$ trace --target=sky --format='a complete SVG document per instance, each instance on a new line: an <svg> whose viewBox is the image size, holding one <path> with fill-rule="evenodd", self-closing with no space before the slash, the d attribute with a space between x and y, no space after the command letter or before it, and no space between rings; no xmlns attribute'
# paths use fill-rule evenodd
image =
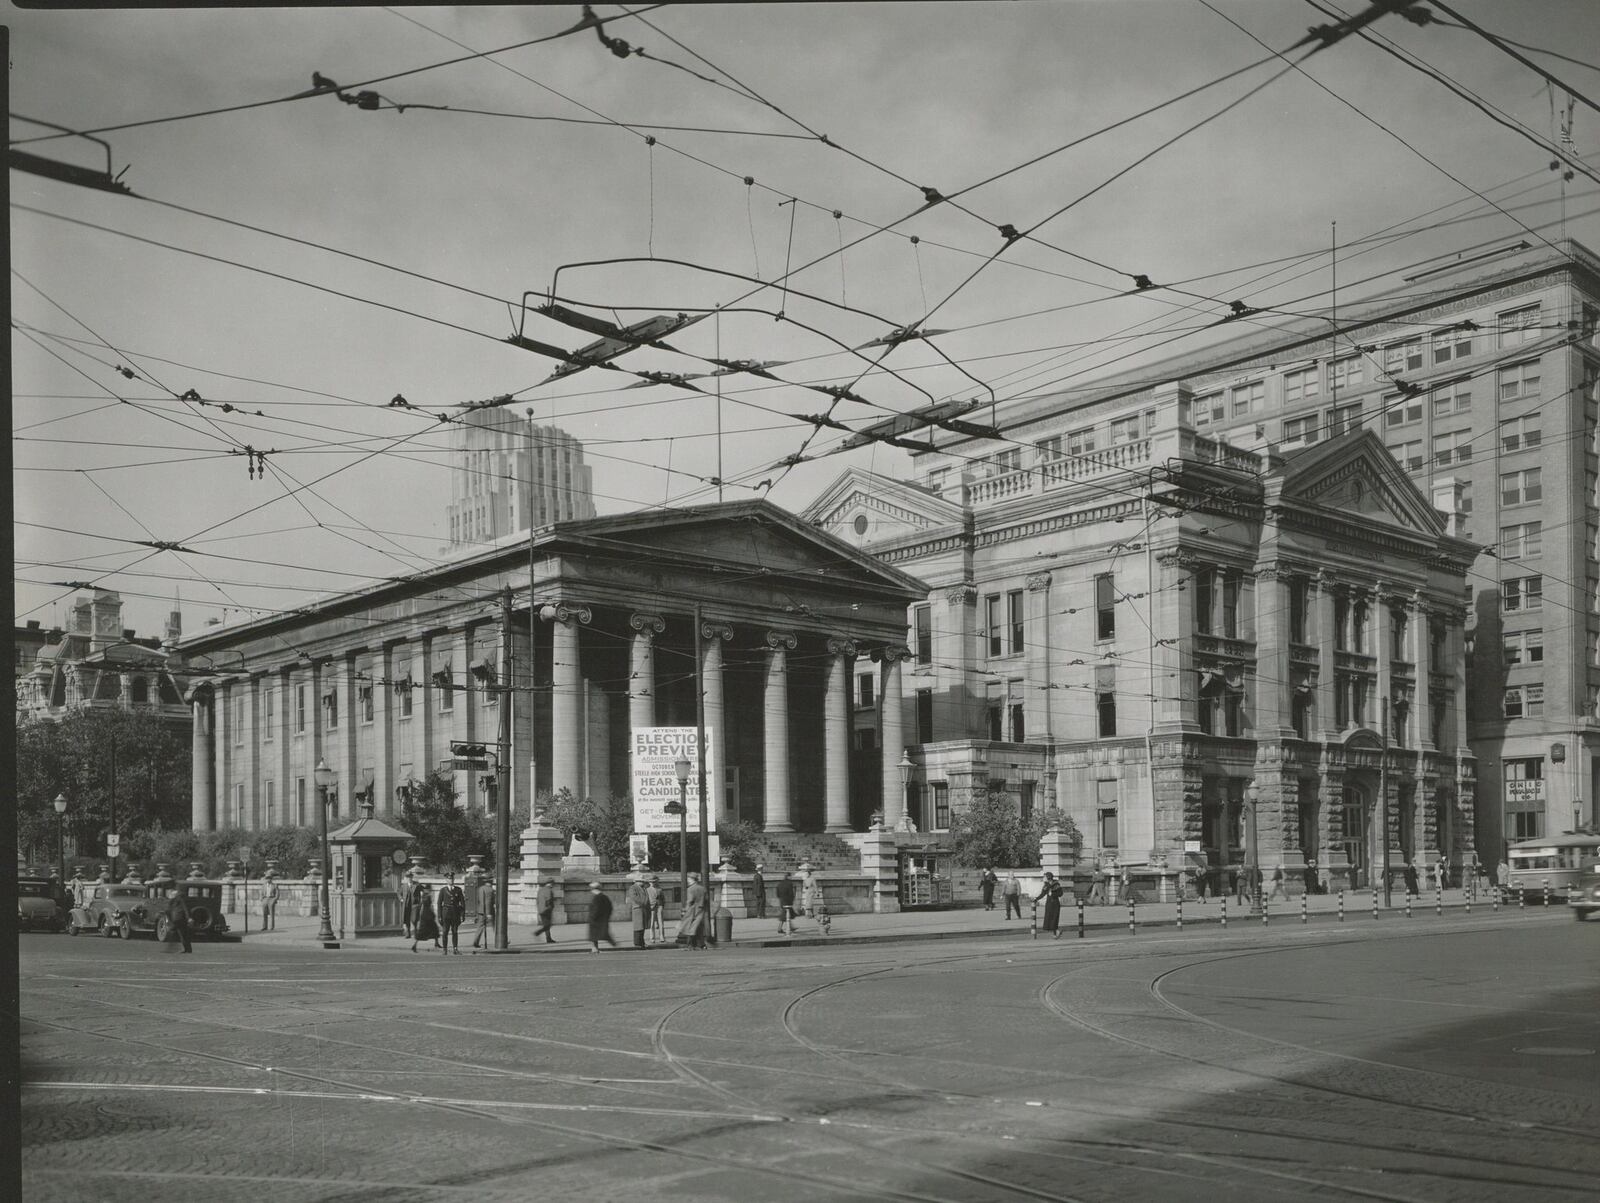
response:
<svg viewBox="0 0 1600 1203"><path fill-rule="evenodd" d="M452 417L496 397L583 440L600 514L762 496L798 512L850 466L907 476L910 456L881 444L840 452L845 433L808 420L822 414L856 428L934 401L992 399L1003 430L1008 400L1082 388L1099 376L1206 344L1229 301L1308 314L1329 305L1335 241L1342 300L1397 283L1408 270L1498 239L1571 237L1600 249L1600 67L1600 6L1589 0L1455 1L1422 27L1391 14L1313 54L1303 38L1365 6L1257 0L1060 0L1056 2L595 6L604 28L583 27L581 6L90 11L9 9L12 149L103 170L106 150L51 126L101 137L130 196L10 171L15 620L63 624L78 582L121 592L125 626L154 635L177 597L187 629L274 613L375 580L423 571L445 558ZM708 315L654 348L547 383L556 361L506 342L513 333L571 350L593 337L524 308L528 293L613 321L658 313ZM771 379L740 373L697 382L714 396L634 375L709 372L708 357L780 362ZM1569 92L1574 179L1550 168ZM911 324L943 334L851 352ZM1511 41L1559 87L1456 18Z"/></svg>

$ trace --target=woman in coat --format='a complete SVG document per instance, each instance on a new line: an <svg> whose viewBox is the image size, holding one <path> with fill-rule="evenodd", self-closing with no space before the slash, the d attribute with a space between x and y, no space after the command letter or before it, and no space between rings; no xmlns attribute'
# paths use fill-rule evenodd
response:
<svg viewBox="0 0 1600 1203"><path fill-rule="evenodd" d="M588 935L592 953L599 953L601 940L615 948L616 942L610 933L610 921L612 913L612 904L610 898L604 893L600 881L591 881L588 914Z"/></svg>
<svg viewBox="0 0 1600 1203"><path fill-rule="evenodd" d="M680 943L686 943L689 948L701 949L705 947L707 931L707 892L697 872L688 875L689 884L685 899L683 914L678 935Z"/></svg>
<svg viewBox="0 0 1600 1203"><path fill-rule="evenodd" d="M1062 887L1051 872L1046 871L1043 876L1042 888L1035 901L1043 899L1045 903L1042 929L1052 934L1052 938L1059 938L1059 924Z"/></svg>
<svg viewBox="0 0 1600 1203"><path fill-rule="evenodd" d="M645 933L649 925L650 906L645 885L641 880L636 879L629 883L626 895L630 915L633 946L640 949L645 948Z"/></svg>
<svg viewBox="0 0 1600 1203"><path fill-rule="evenodd" d="M436 943L440 933L431 889L423 883L417 890L415 908L413 919L413 942L410 949L415 954L419 940L428 940Z"/></svg>

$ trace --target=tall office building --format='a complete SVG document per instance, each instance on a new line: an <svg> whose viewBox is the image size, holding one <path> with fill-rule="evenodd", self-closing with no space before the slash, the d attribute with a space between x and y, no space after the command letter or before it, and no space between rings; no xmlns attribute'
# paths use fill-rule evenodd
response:
<svg viewBox="0 0 1600 1203"><path fill-rule="evenodd" d="M448 547L453 550L492 542L504 536L561 521L594 517L591 471L584 461L582 443L555 426L538 424L506 407L468 412L457 428L451 500L448 506Z"/></svg>
<svg viewBox="0 0 1600 1203"><path fill-rule="evenodd" d="M1425 792L1460 787L1465 814L1439 804L1437 850L1496 864L1507 843L1595 823L1600 781L1600 450L1596 385L1600 375L1600 259L1570 242L1493 247L1412 274L1391 290L1339 305L1336 319L1278 320L1215 346L1071 389L1004 402L997 414L1003 442L929 429L936 450L913 453L913 482L891 492L843 479L808 512L827 529L938 587L909 617L913 664L928 663L894 683L904 693L906 744L976 740L987 764L1028 762L1021 745L1044 742L1092 766L1151 753L1113 750L1126 735L1122 713L1097 740L1090 701L1110 697L1134 674L1152 712L1131 726L1152 732L1159 795L1161 734L1200 723L1193 756L1214 759L1206 690L1220 690L1229 733L1255 742L1222 777L1248 776L1272 794L1286 768L1261 752L1279 738L1297 751L1293 771L1325 793L1320 810L1357 805L1328 786L1327 771L1361 728L1376 733ZM1339 481L1318 477L1326 540L1321 555L1294 563L1260 533L1225 548L1238 530L1270 520L1277 462L1293 477L1357 433L1371 447L1373 434L1444 526L1410 547L1365 520L1374 495L1401 496L1351 459ZM1216 649L1211 618L1145 626L1141 591L1175 589L1212 606L1220 588L1254 595L1255 622L1309 623L1287 646ZM1245 467L1215 502L1191 493L1188 510L1142 512L1138 497L1166 492L1207 458ZM1128 792L1128 784L1075 779L1059 758L1043 774L1104 847L1116 829L1097 831L1093 789ZM1071 625L1099 613L1123 636L1114 612L1125 609L1152 648L1105 647ZM1152 548L1200 565L1168 580L1143 562ZM1084 697L1078 729L1041 700ZM1471 560L1453 597L1440 591L1461 547ZM1389 635L1350 627L1358 604L1388 623ZM1122 824L1136 860L1152 842ZM858 738L874 736L870 713L858 715ZM1276 595L1286 570L1292 586L1287 602ZM1346 609L1311 615L1312 600ZM1188 817L1165 836L1190 837Z"/></svg>

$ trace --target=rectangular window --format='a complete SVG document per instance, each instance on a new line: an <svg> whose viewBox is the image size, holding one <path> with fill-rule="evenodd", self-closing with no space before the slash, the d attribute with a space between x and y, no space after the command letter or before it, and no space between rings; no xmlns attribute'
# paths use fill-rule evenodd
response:
<svg viewBox="0 0 1600 1203"><path fill-rule="evenodd" d="M1007 593L1007 607L1010 644L1010 653L1015 654L1025 651L1025 615L1024 592L1019 589Z"/></svg>
<svg viewBox="0 0 1600 1203"><path fill-rule="evenodd" d="M1102 641L1115 639L1115 603L1114 574L1098 574L1095 579L1096 639Z"/></svg>
<svg viewBox="0 0 1600 1203"><path fill-rule="evenodd" d="M1503 714L1506 719L1513 719L1526 717L1531 715L1525 693L1526 689L1538 687L1512 686L1504 689L1503 704Z"/></svg>
<svg viewBox="0 0 1600 1203"><path fill-rule="evenodd" d="M875 705L874 696L875 687L874 677L869 674L864 674L857 677L858 687L858 708L869 709Z"/></svg>
<svg viewBox="0 0 1600 1203"><path fill-rule="evenodd" d="M1472 457L1472 435L1470 430L1463 430L1433 436L1432 445L1433 457L1436 464L1446 466L1452 463L1469 463Z"/></svg>
<svg viewBox="0 0 1600 1203"><path fill-rule="evenodd" d="M1114 737L1117 733L1115 666L1096 667L1096 701L1099 737Z"/></svg>
<svg viewBox="0 0 1600 1203"><path fill-rule="evenodd" d="M994 742L1001 742L1004 738L1004 707L1001 700L995 699L989 702L986 708L988 727L988 738Z"/></svg>
<svg viewBox="0 0 1600 1203"><path fill-rule="evenodd" d="M929 786L933 815L933 824L936 830L949 830L951 823L948 782L930 782Z"/></svg>
<svg viewBox="0 0 1600 1203"><path fill-rule="evenodd" d="M1130 443L1142 438L1139 414L1125 418L1113 420L1110 429L1110 441L1112 446Z"/></svg>
<svg viewBox="0 0 1600 1203"><path fill-rule="evenodd" d="M1383 400L1383 407L1386 429L1420 422L1423 414L1423 404L1420 397L1406 397L1401 394L1387 394Z"/></svg>
<svg viewBox="0 0 1600 1203"><path fill-rule="evenodd" d="M1036 781L1021 781L1018 786L1019 804L1019 814L1022 822L1026 825L1034 814ZM1006 782L1002 780L991 780L990 785L991 790L1004 792L1006 788Z"/></svg>
<svg viewBox="0 0 1600 1203"><path fill-rule="evenodd" d="M1431 343L1433 364L1438 365L1456 359L1463 359L1471 356L1473 345L1471 333L1458 327L1438 331L1432 337Z"/></svg>
<svg viewBox="0 0 1600 1203"><path fill-rule="evenodd" d="M1541 335L1540 322L1540 306L1536 304L1497 315L1497 324L1499 332L1499 340L1498 344L1501 348L1512 347L1537 339Z"/></svg>
<svg viewBox="0 0 1600 1203"><path fill-rule="evenodd" d="M1390 655L1392 661L1409 662L1408 645L1409 623L1406 610L1390 607Z"/></svg>
<svg viewBox="0 0 1600 1203"><path fill-rule="evenodd" d="M1506 612L1520 612L1540 609L1542 604L1542 576L1533 576L1525 578L1513 578L1502 581L1502 609Z"/></svg>
<svg viewBox="0 0 1600 1203"><path fill-rule="evenodd" d="M435 684L439 695L438 709L442 712L447 712L453 710L453 676L450 662L446 660L438 671L434 673Z"/></svg>
<svg viewBox="0 0 1600 1203"><path fill-rule="evenodd" d="M1192 578L1196 592L1195 601L1195 626L1198 634L1213 634L1213 617L1215 590L1215 571L1208 568L1200 568L1194 573Z"/></svg>
<svg viewBox="0 0 1600 1203"><path fill-rule="evenodd" d="M1498 374L1498 394L1501 401L1539 397L1540 390L1540 366L1538 361L1530 361L1501 368Z"/></svg>
<svg viewBox="0 0 1600 1203"><path fill-rule="evenodd" d="M263 781L264 823L265 827L272 827L275 821L276 799L275 780L270 778Z"/></svg>
<svg viewBox="0 0 1600 1203"><path fill-rule="evenodd" d="M919 743L931 743L934 738L933 705L933 691L929 689L916 690L916 710L917 738Z"/></svg>
<svg viewBox="0 0 1600 1203"><path fill-rule="evenodd" d="M1221 421L1225 418L1224 396L1222 392L1218 391L1195 397L1190 403L1191 425L1197 428L1207 426Z"/></svg>
<svg viewBox="0 0 1600 1203"><path fill-rule="evenodd" d="M1366 726L1371 683L1366 677L1352 677L1350 681L1350 721L1357 726Z"/></svg>
<svg viewBox="0 0 1600 1203"><path fill-rule="evenodd" d="M238 745L243 744L243 698L242 693L235 692L230 700L229 715L232 730L233 744Z"/></svg>
<svg viewBox="0 0 1600 1203"><path fill-rule="evenodd" d="M1363 360L1358 356L1348 356L1334 360L1329 366L1329 387L1335 390L1345 389L1362 384L1364 379Z"/></svg>
<svg viewBox="0 0 1600 1203"><path fill-rule="evenodd" d="M362 685L358 688L358 698L361 714L361 721L365 724L371 724L374 719L374 708L373 687L370 683Z"/></svg>
<svg viewBox="0 0 1600 1203"><path fill-rule="evenodd" d="M1080 456L1096 450L1095 431L1092 427L1070 432L1067 437L1067 452L1069 456Z"/></svg>
<svg viewBox="0 0 1600 1203"><path fill-rule="evenodd" d="M408 672L397 687L400 700L400 718L409 718L412 714L413 702L412 698L413 686Z"/></svg>
<svg viewBox="0 0 1600 1203"><path fill-rule="evenodd" d="M323 698L326 715L326 728L331 730L339 727L339 707L337 687L330 687Z"/></svg>
<svg viewBox="0 0 1600 1203"><path fill-rule="evenodd" d="M1022 743L1026 741L1025 708L1021 702L1012 702L1009 707L1010 741L1014 743Z"/></svg>
<svg viewBox="0 0 1600 1203"><path fill-rule="evenodd" d="M1098 812L1098 821L1100 844L1102 850L1115 850L1119 847L1118 842L1118 830L1117 811L1116 806L1100 808Z"/></svg>
<svg viewBox="0 0 1600 1203"><path fill-rule="evenodd" d="M1302 692L1298 691L1292 696L1291 713L1291 724L1298 738L1309 739L1313 712L1314 696L1310 691Z"/></svg>
<svg viewBox="0 0 1600 1203"><path fill-rule="evenodd" d="M302 734L305 730L306 720L307 687L303 684L295 686L295 731Z"/></svg>
<svg viewBox="0 0 1600 1203"><path fill-rule="evenodd" d="M1307 621L1309 596L1309 581L1303 577L1295 577L1289 581L1289 622L1291 643L1308 643Z"/></svg>
<svg viewBox="0 0 1600 1203"><path fill-rule="evenodd" d="M1318 437L1318 418L1315 414L1299 418L1287 419L1282 423L1282 442L1286 447L1309 445L1316 442Z"/></svg>
<svg viewBox="0 0 1600 1203"><path fill-rule="evenodd" d="M1472 405L1471 381L1462 380L1436 387L1430 394L1433 418L1439 419L1470 412Z"/></svg>
<svg viewBox="0 0 1600 1203"><path fill-rule="evenodd" d="M1388 450L1400 466L1407 471L1417 471L1423 467L1423 445L1420 439L1389 443Z"/></svg>
<svg viewBox="0 0 1600 1203"><path fill-rule="evenodd" d="M1541 445L1541 414L1536 412L1519 418L1503 420L1499 423L1499 429L1502 451L1506 453L1537 448Z"/></svg>
<svg viewBox="0 0 1600 1203"><path fill-rule="evenodd" d="M1022 448L1013 448L992 454L989 458L989 466L988 475L993 476L1004 475L1022 468L1021 460Z"/></svg>
<svg viewBox="0 0 1600 1203"><path fill-rule="evenodd" d="M988 656L997 657L1004 653L1004 629L1002 625L1001 595L986 595L985 602L986 630L988 645Z"/></svg>
<svg viewBox="0 0 1600 1203"><path fill-rule="evenodd" d="M1230 399L1230 414L1234 419L1261 411L1265 394L1265 381L1254 381L1232 387L1229 391Z"/></svg>
<svg viewBox="0 0 1600 1203"><path fill-rule="evenodd" d="M1421 337L1415 337L1384 347L1384 368L1391 375L1420 370L1424 365L1424 355Z"/></svg>
<svg viewBox="0 0 1600 1203"><path fill-rule="evenodd" d="M1503 559L1527 558L1540 555L1542 547L1542 521L1502 526L1500 554Z"/></svg>
<svg viewBox="0 0 1600 1203"><path fill-rule="evenodd" d="M1542 628L1518 632L1509 632L1504 634L1505 663L1508 667L1525 664L1539 664L1543 662L1543 635Z"/></svg>
<svg viewBox="0 0 1600 1203"><path fill-rule="evenodd" d="M261 735L262 741L272 741L274 737L275 697L275 691L269 688L262 691L263 722Z"/></svg>
<svg viewBox="0 0 1600 1203"><path fill-rule="evenodd" d="M1303 369L1286 372L1283 378L1284 402L1287 406L1319 396L1320 382L1318 369L1313 366Z"/></svg>
<svg viewBox="0 0 1600 1203"><path fill-rule="evenodd" d="M1347 405L1333 407L1327 411L1327 434L1330 439L1352 431L1362 429L1362 405L1358 402Z"/></svg>
<svg viewBox="0 0 1600 1203"><path fill-rule="evenodd" d="M917 665L929 665L932 661L931 607L925 604L914 607L913 612L914 645L915 661Z"/></svg>
<svg viewBox="0 0 1600 1203"><path fill-rule="evenodd" d="M244 824L244 812L243 789L242 784L235 783L232 789L232 826L242 828Z"/></svg>
<svg viewBox="0 0 1600 1203"><path fill-rule="evenodd" d="M1035 445L1038 463L1043 466L1062 459L1062 440L1060 436L1052 436L1052 437L1037 441Z"/></svg>
<svg viewBox="0 0 1600 1203"><path fill-rule="evenodd" d="M1501 505L1508 506L1539 501L1542 497L1541 468L1530 468L1519 471L1501 474L1500 479Z"/></svg>
<svg viewBox="0 0 1600 1203"><path fill-rule="evenodd" d="M296 776L294 784L295 813L294 822L296 826L306 827L306 778Z"/></svg>
<svg viewBox="0 0 1600 1203"><path fill-rule="evenodd" d="M1239 611L1242 586L1241 578L1235 572L1229 571L1223 574L1222 583L1222 619L1221 636L1231 639L1239 639Z"/></svg>

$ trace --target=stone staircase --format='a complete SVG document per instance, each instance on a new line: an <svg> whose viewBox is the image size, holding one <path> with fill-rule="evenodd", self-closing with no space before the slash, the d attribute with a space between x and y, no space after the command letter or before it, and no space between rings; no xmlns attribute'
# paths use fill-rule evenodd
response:
<svg viewBox="0 0 1600 1203"><path fill-rule="evenodd" d="M765 873L770 879L776 871L795 872L803 862L820 871L860 872L860 856L856 848L836 835L821 833L779 833L763 832L758 838L758 858L765 866Z"/></svg>

